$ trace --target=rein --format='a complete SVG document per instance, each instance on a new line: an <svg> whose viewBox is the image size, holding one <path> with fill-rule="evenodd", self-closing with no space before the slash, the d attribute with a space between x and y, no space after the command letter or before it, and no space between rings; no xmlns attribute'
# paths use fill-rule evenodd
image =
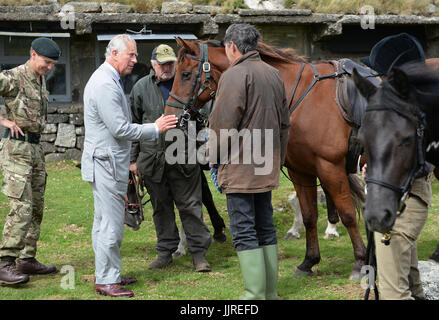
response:
<svg viewBox="0 0 439 320"><path fill-rule="evenodd" d="M179 103L167 101L166 104L172 107L183 109L183 113L179 123L181 127L185 127L186 123L190 120L192 115L197 115L196 120L203 123L205 125L206 119L200 114L198 109L194 107L197 100L205 90L210 89L211 91L210 95L211 99L215 99L216 92L211 88L210 83L211 80L216 83L215 79L211 76L211 68L208 56L208 45L204 43L199 43L200 49L200 57L188 54L184 54L185 57L198 61L198 67L194 82L191 89L190 94L187 101L171 92L168 94ZM201 80L204 72L204 81L201 86Z"/></svg>

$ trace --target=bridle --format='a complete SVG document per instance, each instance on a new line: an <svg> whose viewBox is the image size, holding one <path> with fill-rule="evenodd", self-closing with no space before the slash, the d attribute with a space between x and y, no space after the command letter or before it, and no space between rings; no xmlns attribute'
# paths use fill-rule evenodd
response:
<svg viewBox="0 0 439 320"><path fill-rule="evenodd" d="M411 113L407 113L391 105L371 105L366 108L366 112L379 111L392 111L414 123L416 127L416 154L409 174L407 179L403 185L399 186L377 179L366 177L364 182L376 184L389 189L397 193L400 197L398 208L397 215L401 214L405 208L405 201L409 193L417 171L425 164L425 155L424 140L426 125L426 118L425 113L420 110L419 107L415 107L415 110Z"/></svg>
<svg viewBox="0 0 439 320"><path fill-rule="evenodd" d="M200 57L195 56L187 53L183 53L184 56L194 60L198 61L197 72L195 76L195 80L192 86L188 99L186 100L176 95L171 91L169 95L179 102L173 102L167 101L166 104L172 107L183 109L183 113L179 121L180 127L187 128L187 123L194 115L196 121L200 122L203 126L207 126L207 117L199 112L199 109L195 108L195 104L198 98L208 89L210 90L210 100L215 98L215 91L211 86L211 80L216 84L215 80L211 74L211 68L208 57L208 45L204 43L199 43L200 49ZM202 84L202 76L204 72L204 81Z"/></svg>

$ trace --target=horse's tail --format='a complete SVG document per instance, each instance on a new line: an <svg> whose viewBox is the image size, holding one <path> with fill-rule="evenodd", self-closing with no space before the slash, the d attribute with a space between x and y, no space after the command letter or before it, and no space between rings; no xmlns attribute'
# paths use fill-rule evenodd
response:
<svg viewBox="0 0 439 320"><path fill-rule="evenodd" d="M360 178L355 174L349 174L348 177L349 184L351 192L351 195L355 209L358 214L358 220L360 220L362 213L362 208L363 208L366 197L363 184Z"/></svg>

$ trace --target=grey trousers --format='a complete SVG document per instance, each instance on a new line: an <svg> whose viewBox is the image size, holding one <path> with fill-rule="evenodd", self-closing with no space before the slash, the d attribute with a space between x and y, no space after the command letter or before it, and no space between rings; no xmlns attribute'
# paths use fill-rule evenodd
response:
<svg viewBox="0 0 439 320"><path fill-rule="evenodd" d="M211 240L211 235L209 230L203 220L202 210L201 171L198 165L186 165L184 172L179 166L171 166L166 164L162 181L158 183L153 182L143 175L145 185L150 196L153 209L153 220L155 225L157 240L156 250L160 254L170 254L177 250L180 239L179 237L174 208L174 202L179 212L181 222L187 238L188 250L192 256L197 255L204 256L210 246Z"/></svg>
<svg viewBox="0 0 439 320"><path fill-rule="evenodd" d="M105 167L105 161L95 160L95 181L91 184L94 197L94 220L92 232L92 242L95 255L95 268L96 284L107 284L120 283L121 279L121 260L120 249L122 242L124 230L124 212L125 198L128 184L115 181L113 177Z"/></svg>

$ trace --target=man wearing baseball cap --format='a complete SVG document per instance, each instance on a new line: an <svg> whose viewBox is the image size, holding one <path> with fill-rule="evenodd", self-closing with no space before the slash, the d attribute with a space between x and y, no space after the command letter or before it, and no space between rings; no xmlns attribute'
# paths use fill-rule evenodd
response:
<svg viewBox="0 0 439 320"><path fill-rule="evenodd" d="M30 279L28 275L39 274L47 274L56 272L56 266L45 266L35 259L43 214L46 176L44 153L40 143L40 137L46 123L49 94L46 88L44 76L48 72L53 69L61 53L57 44L51 39L42 37L34 40L31 45L30 58L26 63L9 70L5 70L0 73L0 94L4 100L6 108L6 118L0 117L0 125L6 128L4 136L1 142L0 160L3 176L2 192L7 196L10 204L10 210L4 225L2 241L0 245L0 283L8 285L24 283Z"/></svg>
<svg viewBox="0 0 439 320"><path fill-rule="evenodd" d="M155 144L138 143L134 142L132 146L130 170L135 173L139 171L150 196L153 209L153 220L156 228L157 242L156 249L159 257L149 265L149 269L163 269L172 263L172 253L176 251L180 240L174 214L174 203L178 209L183 227L187 236L188 250L192 256L194 267L197 272L207 272L211 270L209 263L205 260L205 255L210 244L211 238L210 232L203 220L202 214L201 170L199 164L168 164L165 160L165 153L166 143L164 135L161 135ZM148 75L141 79L134 85L130 97L130 106L132 111L134 123L145 123L154 122L164 111L165 105L172 87L174 78L177 58L172 48L164 43L153 49L151 60L153 71Z"/></svg>

